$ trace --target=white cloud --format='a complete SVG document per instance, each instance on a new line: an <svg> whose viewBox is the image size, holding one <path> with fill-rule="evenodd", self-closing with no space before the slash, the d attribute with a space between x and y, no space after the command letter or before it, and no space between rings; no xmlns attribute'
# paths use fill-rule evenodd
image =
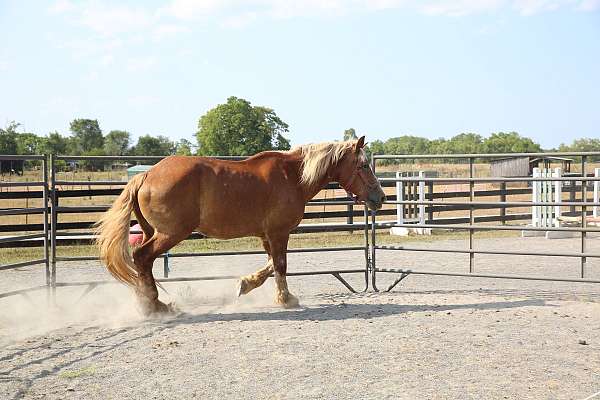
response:
<svg viewBox="0 0 600 400"><path fill-rule="evenodd" d="M431 1L424 4L419 7L420 11L426 14L433 15L442 15L456 17L479 13L495 11L503 5L504 1L502 0L458 0L454 1Z"/></svg>
<svg viewBox="0 0 600 400"><path fill-rule="evenodd" d="M127 61L126 66L128 71L133 72L141 72L146 71L150 69L156 65L157 61L154 57L143 57L139 58L132 58Z"/></svg>
<svg viewBox="0 0 600 400"><path fill-rule="evenodd" d="M110 36L126 32L132 32L142 30L152 25L155 21L155 17L147 10L143 8L132 8L127 6L119 5L109 6L105 4L93 2L83 6L77 18L79 23L100 34L106 36Z"/></svg>
<svg viewBox="0 0 600 400"><path fill-rule="evenodd" d="M582 11L595 11L600 9L600 0L583 0L579 5L578 9Z"/></svg>
<svg viewBox="0 0 600 400"><path fill-rule="evenodd" d="M449 16L456 17L481 13L487 13L505 9L512 9L524 16L566 8L577 9L585 11L592 11L600 8L600 0L426 0L422 1L416 0L298 0L294 1L272 0L173 0L159 10L158 14L181 20L196 20L217 19L222 25L236 27L242 26L248 22L263 18L284 19L298 17L329 16L336 16L372 10L395 9L404 9L427 15Z"/></svg>
<svg viewBox="0 0 600 400"><path fill-rule="evenodd" d="M238 1L234 0L173 0L168 4L159 10L159 15L168 15L183 20L192 20L213 15L215 12L232 7Z"/></svg>
<svg viewBox="0 0 600 400"><path fill-rule="evenodd" d="M166 37L170 37L182 33L187 33L192 32L190 28L186 26L173 24L162 24L154 28L152 34L155 39L161 39Z"/></svg>
<svg viewBox="0 0 600 400"><path fill-rule="evenodd" d="M48 11L52 14L60 14L72 11L74 9L74 5L68 0L58 0L52 4L48 9Z"/></svg>
<svg viewBox="0 0 600 400"><path fill-rule="evenodd" d="M259 16L257 13L250 12L239 15L235 15L230 17L226 17L221 24L221 26L231 28L242 28L250 24L256 20Z"/></svg>

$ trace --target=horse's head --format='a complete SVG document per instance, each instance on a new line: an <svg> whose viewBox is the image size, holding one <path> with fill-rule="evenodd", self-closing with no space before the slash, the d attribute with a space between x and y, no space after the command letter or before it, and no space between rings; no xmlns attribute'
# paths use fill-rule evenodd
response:
<svg viewBox="0 0 600 400"><path fill-rule="evenodd" d="M356 196L357 200L364 201L370 210L379 210L385 200L385 195L380 185L371 168L365 153L364 148L365 143L363 135L349 150L341 159L338 164L338 181L346 191L351 193Z"/></svg>

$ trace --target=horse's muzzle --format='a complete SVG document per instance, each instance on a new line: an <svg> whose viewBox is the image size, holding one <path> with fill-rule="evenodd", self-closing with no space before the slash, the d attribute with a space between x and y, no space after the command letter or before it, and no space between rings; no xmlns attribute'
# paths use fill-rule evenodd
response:
<svg viewBox="0 0 600 400"><path fill-rule="evenodd" d="M371 193L369 194L367 199L365 202L367 206L370 210L378 210L382 208L382 206L386 199L386 197L382 190L378 193Z"/></svg>

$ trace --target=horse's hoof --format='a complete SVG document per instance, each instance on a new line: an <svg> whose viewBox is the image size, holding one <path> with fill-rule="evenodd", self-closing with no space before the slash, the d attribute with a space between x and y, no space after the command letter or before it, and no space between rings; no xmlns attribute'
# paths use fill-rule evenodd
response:
<svg viewBox="0 0 600 400"><path fill-rule="evenodd" d="M245 288L246 284L244 280L242 279L240 279L237 284L236 289L236 293L238 298L239 297L244 294L245 294Z"/></svg>
<svg viewBox="0 0 600 400"><path fill-rule="evenodd" d="M245 278L240 278L240 279L237 285L237 297L239 297L246 294L250 292L253 288Z"/></svg>
<svg viewBox="0 0 600 400"><path fill-rule="evenodd" d="M171 314L176 314L181 312L180 308L179 308L175 302L172 302L167 305L167 312Z"/></svg>
<svg viewBox="0 0 600 400"><path fill-rule="evenodd" d="M287 294L286 296L280 296L278 295L275 302L279 305L286 309L290 309L299 308L300 306L298 298L291 294Z"/></svg>

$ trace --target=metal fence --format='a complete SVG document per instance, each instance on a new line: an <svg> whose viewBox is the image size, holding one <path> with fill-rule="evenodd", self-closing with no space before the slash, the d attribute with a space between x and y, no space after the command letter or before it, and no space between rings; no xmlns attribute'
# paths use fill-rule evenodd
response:
<svg viewBox="0 0 600 400"><path fill-rule="evenodd" d="M376 220L378 215L396 215L396 209L386 209L369 214L364 206L362 212L353 209L354 202L343 199L313 199L307 204L321 206L336 205L346 206L350 216L364 216L364 222L355 224L349 220L345 223L321 225L309 224L300 228L297 232L321 232L360 229L364 232L363 244L355 246L304 248L290 249L289 253L353 251L364 251L364 260L357 259L357 267L316 271L288 272L289 276L318 275L332 275L351 291L356 291L341 275L346 274L363 274L366 291L370 285L377 291L377 273L400 274L387 289L391 290L400 281L411 274L581 282L600 283L598 279L590 279L585 272L588 258L600 258L600 254L586 250L586 235L591 232L600 232L600 228L588 227L586 218L591 212L591 208L600 204L588 201L588 184L595 181L594 190L598 190L598 177L588 176L588 158L600 156L600 152L577 152L569 153L423 155L375 155L372 159L372 166L375 173L378 160L421 160L466 159L469 165L469 176L452 178L419 176L379 179L383 187L393 187L400 181L411 187L426 186L429 192L425 197L405 196L398 197L391 195L386 203L421 209L429 215L426 219L407 220L402 223ZM73 282L59 279L58 265L62 263L96 260L94 256L58 256L57 245L61 239L82 235L64 230L90 228L88 223L62 222L61 215L83 212L102 212L110 205L72 206L61 204L62 198L87 196L90 192L68 189L74 185L94 186L104 191L104 195L117 195L119 190L102 188L107 186L123 187L127 182L114 180L98 181L61 180L57 178L57 163L69 161L159 161L163 157L58 156L0 156L0 160L19 160L41 162L42 180L31 182L0 182L1 188L36 187L41 189L27 196L42 198L42 207L0 209L0 217L23 214L42 214L43 223L22 225L22 230L30 233L0 237L0 244L42 240L44 249L44 257L0 266L0 271L34 265L44 265L46 285L0 293L0 298L48 288L50 293L55 293L57 287L72 286L86 286L85 294L99 285L115 282L111 281ZM569 201L506 201L506 184L514 182L536 182L549 181L547 177L522 177L516 178L474 177L474 161L511 156L572 156L581 158L581 177L550 177L551 182L571 182L570 188L580 189L581 199L576 199L572 189L569 193ZM558 278L547 276L527 276L480 273L476 271L476 254L491 254L557 257L572 257L580 259L580 273L578 278ZM578 252L544 251L515 251L477 250L474 245L474 232L479 231L549 231L577 233L582 240ZM376 231L393 226L411 228L453 229L468 231L468 248L463 250L432 247L390 246L377 244ZM401 268L382 268L377 266L377 251L434 252L468 254L469 260L464 273L405 269ZM547 226L541 227L504 224L512 219L502 211L512 207L568 207L572 210L579 209L580 227ZM266 254L262 250L246 251L195 252L163 254L163 277L157 281L165 282L201 281L239 278L231 275L169 277L169 260L173 258ZM431 213L435 209L452 210L468 210L469 218L453 218L434 222ZM469 184L469 192L434 193L433 186L446 183ZM474 215L474 210L500 209L500 218L481 218ZM475 191L475 183L499 183L501 190ZM476 197L498 195L502 201L475 201ZM0 193L0 199L17 196L14 192ZM456 199L465 196L469 201L442 201L447 198ZM503 225L484 225L490 222L499 222ZM238 160L244 157L218 157ZM519 189L516 193L523 194L525 189ZM336 216L346 216L340 210ZM355 227L349 229L349 222Z"/></svg>
<svg viewBox="0 0 600 400"><path fill-rule="evenodd" d="M41 207L27 207L4 209L0 209L0 217L7 217L17 215L42 215L42 225L36 224L35 229L31 229L29 234L19 234L11 233L7 236L0 238L1 244L29 241L37 239L42 239L43 243L43 258L32 259L24 261L4 264L0 266L0 271L14 269L28 266L43 265L45 269L45 279L46 285L29 287L0 293L0 298L18 295L27 296L27 293L33 291L51 287L52 277L53 272L50 267L49 246L50 246L49 223L49 199L48 172L47 157L38 155L28 156L16 156L0 155L0 162L7 161L23 161L41 162L41 167L42 179L34 181L20 182L6 181L0 182L0 188L7 189L0 194L0 199L10 199L18 195L19 188L37 188L38 190L32 192L28 190L26 194L28 198L42 198L42 203Z"/></svg>
<svg viewBox="0 0 600 400"><path fill-rule="evenodd" d="M553 281L600 283L600 280L586 278L586 266L588 258L600 258L600 253L591 253L586 250L586 235L591 232L600 232L600 228L587 227L587 217L591 212L591 208L600 204L588 201L588 182L596 182L600 179L596 176L588 176L588 158L600 156L600 152L566 152L561 153L528 153L429 155L374 155L372 159L372 168L375 173L378 160L432 160L463 159L468 161L469 169L469 177L447 178L407 177L385 178L380 179L381 183L390 182L423 183L427 185L445 183L469 183L469 200L461 203L451 203L432 200L411 200L395 199L385 203L413 206L433 206L453 204L469 207L469 220L468 224L448 225L423 223L422 219L417 223L399 223L377 224L377 212L371 212L371 228L370 267L373 290L378 290L376 281L378 273L388 273L399 274L398 278L386 289L389 291L402 280L411 274L490 278L500 278ZM580 252L546 251L542 252L522 251L476 250L474 246L474 234L476 230L497 231L506 230L574 232L580 234ZM514 177L510 178L496 177L475 177L474 170L475 160L487 160L504 157L536 157L539 156L569 156L581 158L581 177ZM476 273L475 254L488 254L563 257L574 257L580 259L580 278L566 278L543 276L527 276L503 274ZM547 181L569 182L581 181L581 201L560 201L556 202L540 201L523 202L519 201L475 201L475 183L542 182ZM529 207L566 206L580 209L580 227L567 227L555 226L549 227L494 225L478 225L475 220L474 211L477 207L494 207L502 209L525 206ZM383 225L410 228L458 229L468 231L468 249L452 249L436 247L390 246L377 244L375 230ZM461 273L397 268L378 268L376 262L377 250L420 252L434 252L468 254L469 262L465 272Z"/></svg>

